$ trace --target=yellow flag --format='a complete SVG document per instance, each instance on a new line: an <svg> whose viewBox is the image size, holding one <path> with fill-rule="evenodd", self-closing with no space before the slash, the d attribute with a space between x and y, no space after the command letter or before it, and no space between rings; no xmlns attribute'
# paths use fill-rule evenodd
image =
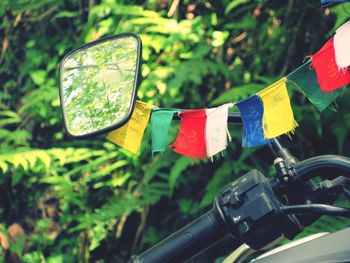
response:
<svg viewBox="0 0 350 263"><path fill-rule="evenodd" d="M130 119L126 124L119 128L111 132L107 135L107 139L112 142L128 150L133 153L136 153L140 147L145 128L146 128L150 115L152 109L152 105L140 101L136 101L136 104L134 110Z"/></svg>
<svg viewBox="0 0 350 263"><path fill-rule="evenodd" d="M257 94L262 100L264 108L263 115L263 122L264 136L268 139L273 138L286 133L293 132L298 125L294 118L293 112L291 106L286 86L286 78L283 78L261 91Z"/></svg>

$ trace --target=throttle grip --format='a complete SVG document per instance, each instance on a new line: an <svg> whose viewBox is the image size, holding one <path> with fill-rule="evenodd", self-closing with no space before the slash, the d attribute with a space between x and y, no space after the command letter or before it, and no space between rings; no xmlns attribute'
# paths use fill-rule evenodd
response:
<svg viewBox="0 0 350 263"><path fill-rule="evenodd" d="M156 263L160 262L164 263L173 262L181 262L192 257L223 238L227 233L223 222L217 210L214 208L208 212L162 241L138 256L132 256L129 263Z"/></svg>

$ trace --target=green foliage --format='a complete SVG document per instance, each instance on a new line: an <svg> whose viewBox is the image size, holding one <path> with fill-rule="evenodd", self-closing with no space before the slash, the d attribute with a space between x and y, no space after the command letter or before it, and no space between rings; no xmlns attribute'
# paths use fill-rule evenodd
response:
<svg viewBox="0 0 350 263"><path fill-rule="evenodd" d="M150 156L150 128L146 133L140 153L135 156L105 140L105 136L83 141L73 141L64 133L59 105L57 66L66 52L83 44L101 37L129 31L139 34L143 43L142 81L137 95L140 99L160 107L199 108L242 99L263 88L300 65L306 56L317 51L338 26L350 17L341 5L326 11L319 8L319 1L252 1L238 0L208 1L126 1L104 0L99 1L5 0L0 3L0 199L0 224L3 231L16 222L22 226L26 234L12 243L9 250L1 249L3 261L14 257L23 262L125 262L131 253L138 253L210 208L213 198L221 187L253 168L272 175L272 156L268 149L241 149L241 126L229 126L233 139L223 157L216 157L215 161L195 160L177 155L170 150L161 155ZM300 159L320 154L337 154L350 155L348 147L350 120L349 92L345 92L337 101L337 112L327 110L320 114L298 90L290 90L295 117L300 125L292 140L285 138L286 145ZM344 227L345 221L326 218L319 221L304 232L331 231ZM206 262L214 262L216 257L229 253L223 248L206 254ZM177 126L174 122L169 136L172 141L177 134Z"/></svg>

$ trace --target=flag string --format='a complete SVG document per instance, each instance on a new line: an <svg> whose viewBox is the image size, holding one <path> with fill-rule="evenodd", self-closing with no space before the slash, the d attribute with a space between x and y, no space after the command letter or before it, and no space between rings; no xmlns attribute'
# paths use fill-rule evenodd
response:
<svg viewBox="0 0 350 263"><path fill-rule="evenodd" d="M334 43L334 36L317 52L313 55L306 57L303 64L282 78L261 91L241 101L228 103L215 108L203 109L158 108L146 103L138 101L132 117L127 124L109 134L107 138L118 145L125 148L134 153L139 150L144 132L150 117L152 140L152 154L171 148L177 153L194 158L207 158L213 160L213 156L224 151L232 139L227 124L230 119L243 124L242 135L242 147L252 147L269 144L270 140L284 134L291 136L298 125L294 118L289 96L287 90L291 88L296 87L301 90L320 112L327 108L334 109L331 105L340 94L344 93L342 87L350 83L350 59L344 57L345 51L348 47L344 41L350 34L349 21L336 30L339 45ZM169 145L168 138L168 132L173 119L180 120L180 124L177 136L174 142ZM230 115L228 110L234 106L237 108L240 115Z"/></svg>

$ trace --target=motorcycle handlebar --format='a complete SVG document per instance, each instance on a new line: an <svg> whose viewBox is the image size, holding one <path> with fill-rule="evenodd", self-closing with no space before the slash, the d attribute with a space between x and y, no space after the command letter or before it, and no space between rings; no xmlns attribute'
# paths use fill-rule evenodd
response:
<svg viewBox="0 0 350 263"><path fill-rule="evenodd" d="M132 256L129 263L141 263L174 262L182 262L192 257L225 237L229 231L217 207L215 205L214 208L191 223L170 236L138 256ZM295 170L297 178L306 181L314 176L320 176L325 173L329 173L331 168L332 174L339 173L348 178L350 178L350 159L345 157L333 155L326 155L311 158L298 163L295 166Z"/></svg>
<svg viewBox="0 0 350 263"><path fill-rule="evenodd" d="M147 263L170 262L182 262L189 258L190 258L222 239L227 232L224 228L224 224L217 210L214 208L208 212L178 231L138 256L132 256L129 263Z"/></svg>
<svg viewBox="0 0 350 263"><path fill-rule="evenodd" d="M301 179L305 182L315 176L320 176L329 174L334 175L334 174L341 175L346 176L344 177L350 178L350 158L342 156L336 155L323 155L319 156L313 157L300 162L295 165L295 170L297 178Z"/></svg>

